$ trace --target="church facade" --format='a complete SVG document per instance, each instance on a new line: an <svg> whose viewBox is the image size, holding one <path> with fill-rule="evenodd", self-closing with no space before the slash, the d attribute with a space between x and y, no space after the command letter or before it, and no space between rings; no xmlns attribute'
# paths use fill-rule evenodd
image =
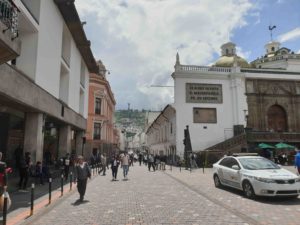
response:
<svg viewBox="0 0 300 225"><path fill-rule="evenodd" d="M265 46L266 54L250 63L236 54L235 44L230 42L221 46L222 52L221 57L217 60L213 66L204 66L182 65L178 53L176 59L175 70L172 75L174 82L175 101L173 105L176 112L176 151L178 155L182 155L184 151L184 129L189 126L192 147L194 151L204 150L239 135L244 132L244 127L251 128L252 132L263 133L300 133L300 116L298 112L300 111L300 54L296 54L287 48L280 48L280 43L272 41ZM279 139L275 141L288 141Z"/></svg>

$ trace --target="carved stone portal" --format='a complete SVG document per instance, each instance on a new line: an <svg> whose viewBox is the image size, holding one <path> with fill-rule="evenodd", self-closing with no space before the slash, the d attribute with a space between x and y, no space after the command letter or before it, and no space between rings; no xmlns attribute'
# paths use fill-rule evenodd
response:
<svg viewBox="0 0 300 225"><path fill-rule="evenodd" d="M282 132L286 131L291 132L300 132L300 97L299 93L300 87L300 82L291 80L290 81L276 80L248 79L246 81L246 91L248 107L248 126L258 131L275 131Z"/></svg>

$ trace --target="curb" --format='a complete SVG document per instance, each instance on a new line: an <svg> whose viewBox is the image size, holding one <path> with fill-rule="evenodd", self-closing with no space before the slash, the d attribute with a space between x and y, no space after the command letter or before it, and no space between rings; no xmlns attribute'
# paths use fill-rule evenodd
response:
<svg viewBox="0 0 300 225"><path fill-rule="evenodd" d="M34 206L34 214L30 216L30 207L22 211L16 215L10 216L8 213L8 216L7 225L11 225L24 224L24 225L31 224L42 216L46 213L50 211L55 207L62 203L63 202L77 191L76 185L72 185L72 190L69 189L70 185L70 183L68 183L63 186L65 191L63 192L63 196L61 196L61 193L60 188L53 190L52 193L51 204L49 204L48 195L48 194L45 195L41 197L34 202L36 202ZM95 178L99 176L100 175L96 174L89 180L88 179L88 183L91 183Z"/></svg>

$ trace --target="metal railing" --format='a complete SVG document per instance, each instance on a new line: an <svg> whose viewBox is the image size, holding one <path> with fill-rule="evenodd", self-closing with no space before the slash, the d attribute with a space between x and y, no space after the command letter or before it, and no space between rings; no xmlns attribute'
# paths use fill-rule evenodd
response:
<svg viewBox="0 0 300 225"><path fill-rule="evenodd" d="M0 0L0 20L6 27L7 28L2 31L4 33L9 30L11 34L11 39L13 40L18 37L18 16L19 10L11 0Z"/></svg>

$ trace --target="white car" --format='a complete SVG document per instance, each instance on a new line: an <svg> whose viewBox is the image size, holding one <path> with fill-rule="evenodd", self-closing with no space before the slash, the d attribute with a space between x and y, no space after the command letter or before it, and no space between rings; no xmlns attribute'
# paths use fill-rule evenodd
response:
<svg viewBox="0 0 300 225"><path fill-rule="evenodd" d="M293 173L287 170L282 168L278 165L267 159L259 156L245 156L238 155L234 156L226 156L213 165L213 178L216 187L229 186L243 191L246 197L253 198L257 195L264 196L288 196L297 197L300 193L300 177Z"/></svg>

